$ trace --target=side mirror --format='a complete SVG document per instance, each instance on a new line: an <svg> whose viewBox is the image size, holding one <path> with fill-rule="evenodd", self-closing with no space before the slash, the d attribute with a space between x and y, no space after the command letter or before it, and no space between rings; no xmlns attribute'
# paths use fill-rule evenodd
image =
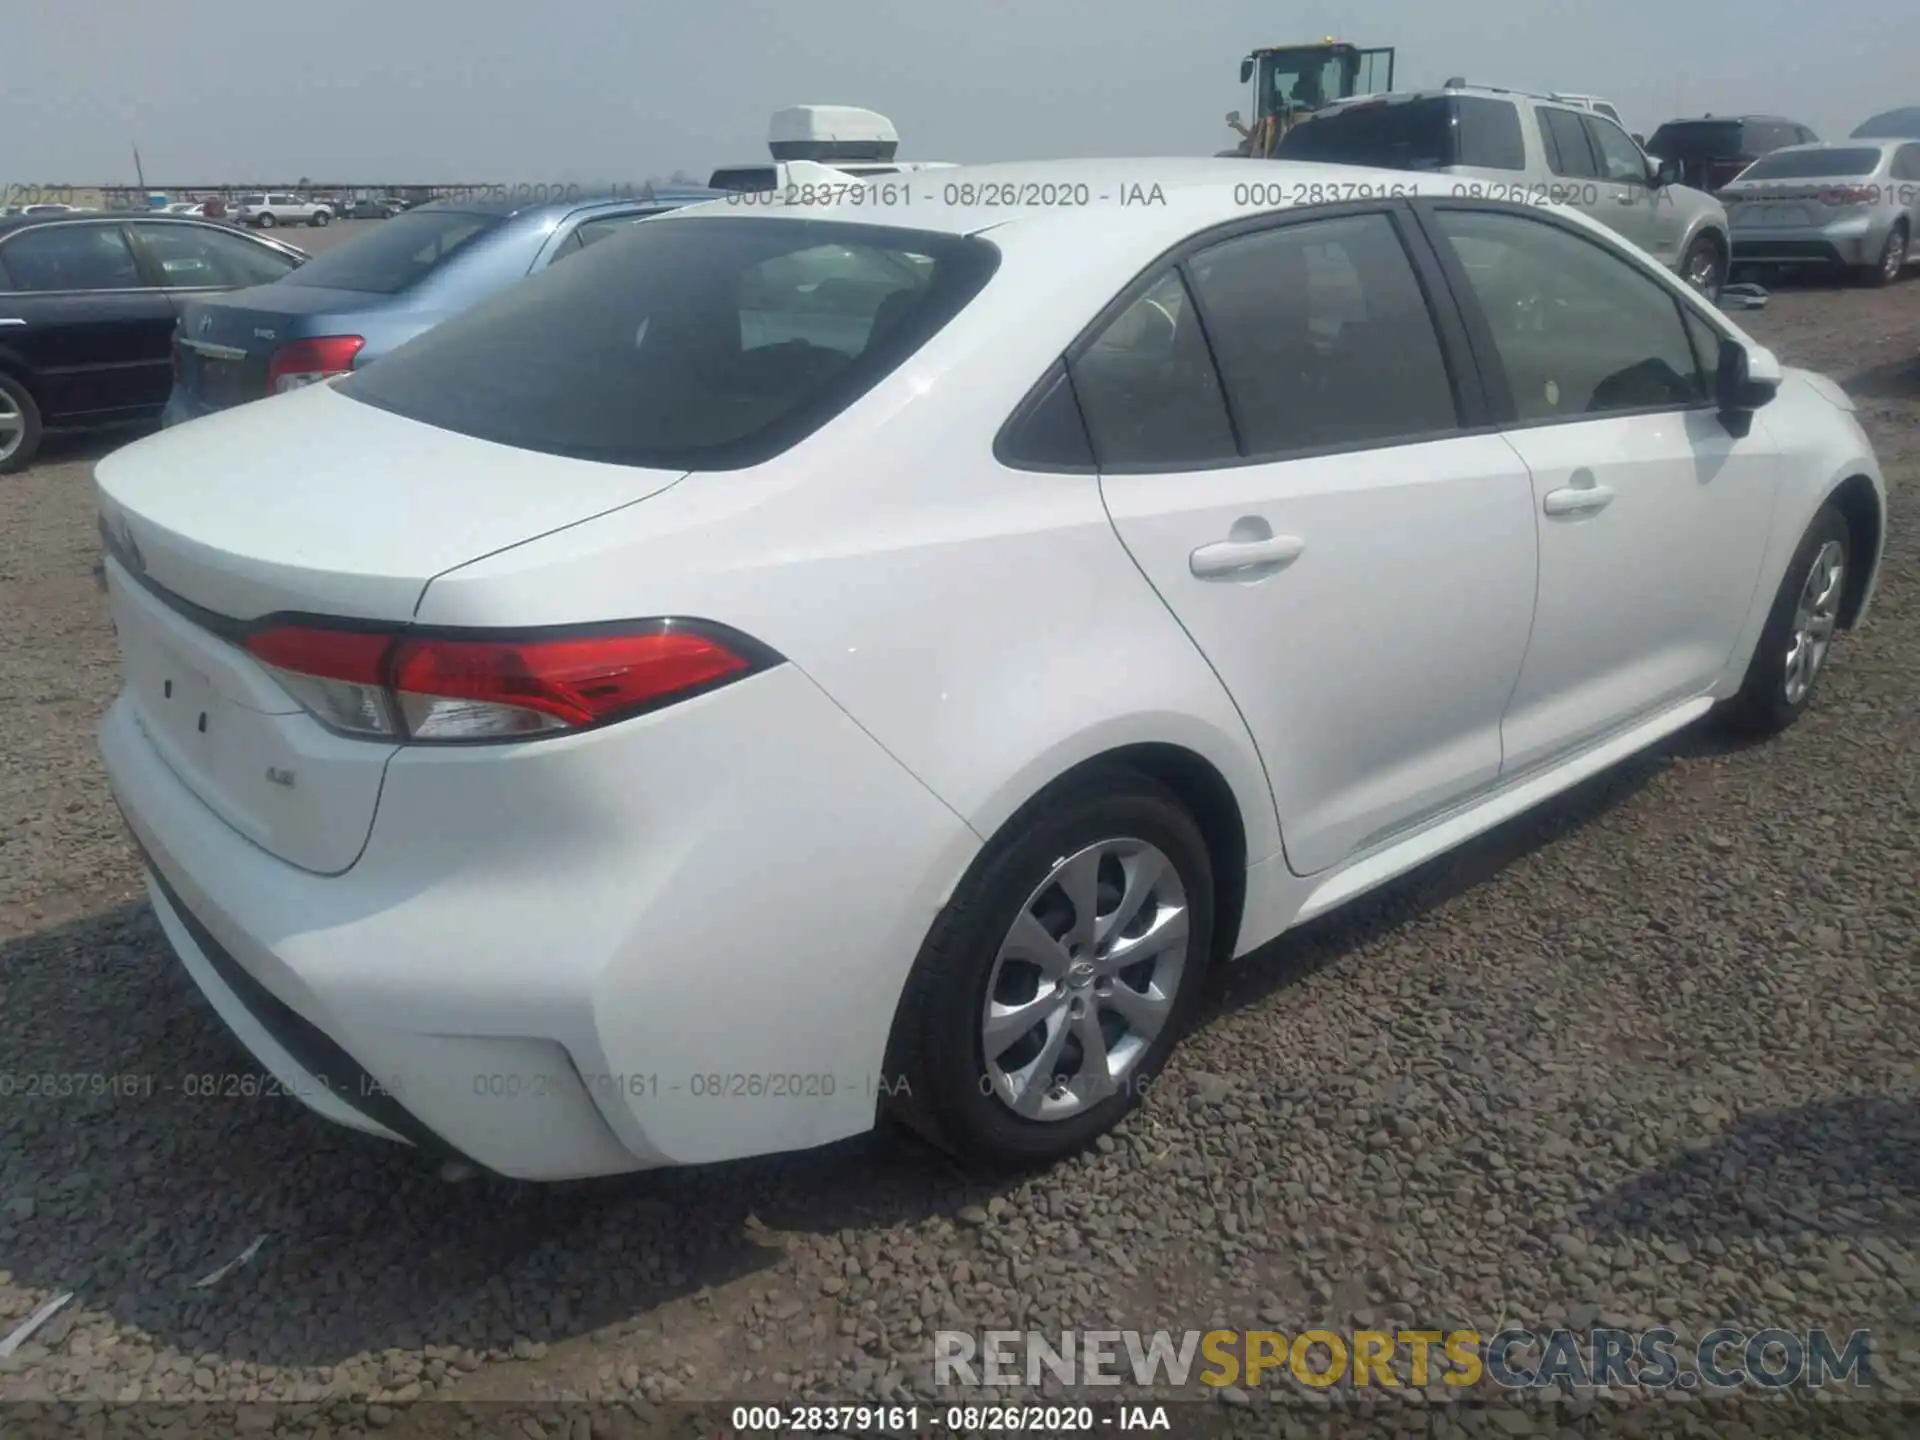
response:
<svg viewBox="0 0 1920 1440"><path fill-rule="evenodd" d="M1776 396L1782 377L1779 362L1772 352L1763 348L1752 348L1733 338L1723 338L1719 348L1717 382L1717 403L1723 425L1733 436L1743 437L1750 432L1753 412L1770 402Z"/></svg>
<svg viewBox="0 0 1920 1440"><path fill-rule="evenodd" d="M1239 77L1240 83L1245 84L1251 80L1253 74L1254 64L1252 57L1246 57L1240 62Z"/></svg>
<svg viewBox="0 0 1920 1440"><path fill-rule="evenodd" d="M1678 183L1680 177L1678 164L1670 160L1648 156L1649 183L1655 190L1663 189Z"/></svg>

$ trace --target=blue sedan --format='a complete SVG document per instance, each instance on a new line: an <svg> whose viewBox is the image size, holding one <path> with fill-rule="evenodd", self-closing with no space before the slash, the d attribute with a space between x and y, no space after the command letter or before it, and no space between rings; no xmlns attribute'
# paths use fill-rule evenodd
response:
<svg viewBox="0 0 1920 1440"><path fill-rule="evenodd" d="M193 300L184 306L174 342L174 383L162 419L171 425L357 369L477 302L635 222L683 206L725 197L723 191L676 187L620 199L579 199L557 202L439 201L403 213L268 284Z"/></svg>

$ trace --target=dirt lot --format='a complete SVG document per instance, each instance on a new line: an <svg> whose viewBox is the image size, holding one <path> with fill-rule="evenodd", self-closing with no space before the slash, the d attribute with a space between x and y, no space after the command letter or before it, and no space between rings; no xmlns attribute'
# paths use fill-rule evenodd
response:
<svg viewBox="0 0 1920 1440"><path fill-rule="evenodd" d="M1051 1174L997 1191L970 1185L911 1143L868 1141L770 1161L551 1188L444 1182L410 1152L336 1130L285 1099L190 1098L185 1077L255 1071L165 950L95 760L92 730L116 684L113 639L94 583L88 466L113 441L56 442L42 465L0 485L0 1336L58 1291L77 1298L0 1368L0 1398L299 1400L271 1417L289 1429L386 1424L388 1400L608 1396L640 1411L670 1398L928 1394L928 1332L945 1326L1138 1327L1551 1323L1873 1329L1885 1380L1920 1398L1920 893L1920 535L1907 520L1920 479L1920 279L1890 291L1788 288L1747 324L1789 360L1833 373L1857 396L1894 490L1893 541L1872 623L1842 640L1815 711L1779 741L1748 749L1697 732L1215 978L1208 1016L1124 1135ZM39 1076L137 1076L138 1094L23 1094ZM253 1260L209 1287L191 1285L261 1236ZM346 226L289 237L330 243Z"/></svg>

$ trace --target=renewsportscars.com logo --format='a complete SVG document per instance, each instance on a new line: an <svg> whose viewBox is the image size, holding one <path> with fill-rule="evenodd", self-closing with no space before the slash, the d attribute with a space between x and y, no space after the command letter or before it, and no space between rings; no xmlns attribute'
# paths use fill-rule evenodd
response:
<svg viewBox="0 0 1920 1440"><path fill-rule="evenodd" d="M1317 1390L1336 1386L1524 1390L1550 1387L1640 1387L1689 1391L1875 1385L1871 1332L1857 1329L1838 1341L1830 1330L1716 1329L1690 1342L1668 1328L1529 1331L1512 1327L1489 1334L1475 1330L1215 1330L1204 1332L1079 1331L1050 1335L1019 1331L938 1331L932 1339L936 1385L1038 1386L1050 1380L1069 1386L1163 1386L1256 1387L1289 1379Z"/></svg>

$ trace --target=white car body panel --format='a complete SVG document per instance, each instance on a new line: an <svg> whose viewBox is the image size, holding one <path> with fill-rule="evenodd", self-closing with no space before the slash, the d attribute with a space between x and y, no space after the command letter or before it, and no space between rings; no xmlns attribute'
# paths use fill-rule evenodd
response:
<svg viewBox="0 0 1920 1440"><path fill-rule="evenodd" d="M990 235L1003 261L981 295L885 380L795 449L746 470L689 474L554 458L442 432L314 386L138 441L99 467L104 530L137 546L145 581L111 558L105 568L126 651L126 684L101 727L113 789L155 875L155 907L191 975L262 1063L323 1114L379 1135L446 1144L504 1175L559 1178L808 1147L868 1129L902 986L928 930L984 847L1031 797L1078 764L1132 745L1175 747L1207 762L1231 793L1245 838L1245 907L1224 948L1240 955L1654 742L1737 688L1769 603L1807 521L1837 486L1864 476L1884 510L1884 487L1865 438L1829 383L1791 371L1741 443L1708 412L1488 431L1416 445L1174 474L1035 473L996 460L994 432L1103 305L1172 243L1242 216L1243 160L1075 165L1108 211L915 208L894 223ZM667 615L719 621L773 647L786 662L699 697L593 731L521 744L448 749L348 739L321 728L246 653L151 592L155 584L234 622L291 610L436 627L520 628ZM1188 555L1255 513L1306 543L1295 563L1253 584L1194 580ZM384 1087L402 1111L342 1102L309 1053L253 1014L252 984ZM1584 465L1616 488L1616 502L1570 526L1542 516L1541 499ZM299 475L263 478L230 461L249 452L299 454ZM1069 178L1058 166L967 171L995 182ZM808 216L875 223L871 208L804 206ZM1332 168L1278 165L1263 178L1323 182ZM1176 174L1161 204L1111 199ZM1766 376L1773 358L1716 315ZM269 794L266 769L298 770L299 785Z"/></svg>

